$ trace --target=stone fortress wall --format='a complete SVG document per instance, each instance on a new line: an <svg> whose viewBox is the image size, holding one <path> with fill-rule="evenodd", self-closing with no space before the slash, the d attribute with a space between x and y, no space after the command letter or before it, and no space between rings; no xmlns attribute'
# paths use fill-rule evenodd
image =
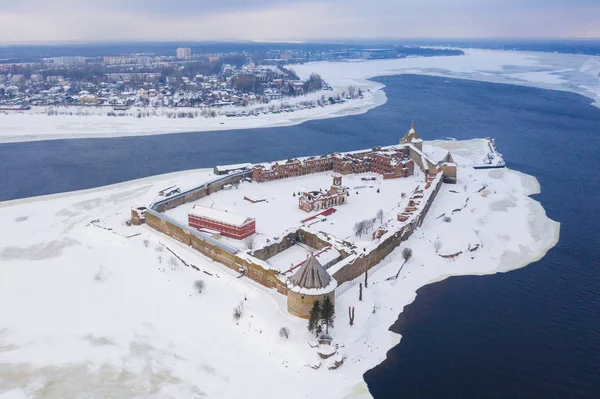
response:
<svg viewBox="0 0 600 399"><path fill-rule="evenodd" d="M213 192L220 190L224 185L239 182L242 177L238 176L232 176L222 180L217 184L210 185L208 190L206 184L163 202L155 204L145 214L145 221L148 226L181 242L193 248L208 257L236 271L243 271L245 276L269 288L276 288L281 294L287 294L288 290L284 281L279 278L277 272L270 269L262 262L295 245L299 242L316 249L322 249L330 245L326 238L305 229L300 229L290 232L277 241L256 250L248 257L239 256L236 249L230 248L203 234L166 216L162 212L201 198ZM441 178L430 187L431 192L422 211L416 214L414 219L409 221L397 232L381 241L375 249L367 253L351 254L338 247L337 248L342 254L342 259L348 261L344 266L335 271L333 277L341 284L356 278L379 263L404 241L410 237L416 228L421 225L442 184ZM252 262L251 258L255 258L257 262Z"/></svg>
<svg viewBox="0 0 600 399"><path fill-rule="evenodd" d="M316 295L307 295L295 292L290 290L287 295L287 304L288 312L293 315L302 318L307 318L313 306L315 301L320 301L318 302L323 303L325 296L329 296L329 297L335 307L335 295L331 293L322 294Z"/></svg>
<svg viewBox="0 0 600 399"><path fill-rule="evenodd" d="M357 253L352 249L353 243L342 242L321 232L316 232L303 228L284 233L281 238L270 244L252 251L243 252L164 215L165 211L196 200L220 190L227 184L237 184L243 179L252 176L252 170L246 168L240 172L234 172L184 192L155 203L146 211L141 207L132 209L132 224L145 223L152 228L175 239L233 270L239 271L252 280L268 288L274 288L280 293L288 296L288 309L290 313L300 317L307 317L309 309L317 298L313 295L304 295L291 291L286 284L287 277L269 267L265 261L298 243L302 243L312 248L319 249L334 245L341 255L341 260L329 267L331 276L340 284L353 280L378 264L404 241L406 241L423 222L445 179L442 170L438 170L436 175L431 174L422 192L424 204L418 207L403 223L401 227L382 235L381 241L368 252Z"/></svg>
<svg viewBox="0 0 600 399"><path fill-rule="evenodd" d="M237 252L219 244L217 240L210 241L202 234L198 233L193 229L179 223L161 213L149 209L146 213L146 224L150 227L177 240L182 243L193 248L207 257L224 265L231 269L239 272L243 272L245 276L262 285L269 288L274 288L279 292L286 295L288 290L284 282L278 278L275 270L268 269L261 264L253 262L247 258L239 256Z"/></svg>
<svg viewBox="0 0 600 399"><path fill-rule="evenodd" d="M340 285L345 282L350 281L358 277L378 264L403 242L407 240L413 234L417 227L421 226L443 183L442 178L438 178L436 182L427 190L431 190L424 206L422 210L414 215L413 219L408 221L397 231L390 236L383 239L375 249L369 252L360 254L347 264L342 267L337 269L332 275Z"/></svg>

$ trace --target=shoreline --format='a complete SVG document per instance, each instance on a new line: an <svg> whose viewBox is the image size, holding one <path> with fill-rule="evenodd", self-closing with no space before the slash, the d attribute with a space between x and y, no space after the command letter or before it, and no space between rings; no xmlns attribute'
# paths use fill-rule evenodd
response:
<svg viewBox="0 0 600 399"><path fill-rule="evenodd" d="M418 290L424 286L445 280L448 276L494 274L498 272L504 272L522 267L542 257L559 239L559 224L549 219L540 203L528 196L541 192L537 178L510 169L473 171L465 168L461 173L473 173L473 179L465 179L464 184L469 184L469 192L475 193L483 181L488 181L494 190L489 193L489 198L473 194L471 203L476 202L474 210L483 207L481 214L474 219L469 212L457 216L453 222L458 229L470 226L468 220L490 219L482 225L492 224L485 229L493 231L483 238L493 244L482 252L478 251L475 256L479 258L474 262L462 257L453 261L440 263L439 259L431 249L431 238L440 233L437 228L446 226L434 217L446 208L451 209L456 207L452 202L457 194L448 193L450 189L460 189L461 184L445 188L442 199L435 200L431 213L421 228L405 243L415 250L415 256L404 270L409 274L403 273L400 278L392 283L385 282L385 277L395 274L402 249L398 248L382 261L383 266L369 276L370 286L365 291L365 302L355 303L359 287L354 287L335 300L339 311L339 319L335 334L346 343L348 360L340 372L330 372L326 370L313 371L302 366L306 356L305 339L301 334L306 334L304 322L292 318L275 310L282 307L281 298L267 294L268 290L258 288L251 282L237 279L222 266L210 262L169 240L165 240L182 256L223 276L231 288L224 293L230 296L239 290L249 296L249 303L259 307L252 313L256 320L244 325L244 336L238 335L236 327L223 327L221 333L229 337L251 337L247 344L258 345L259 352L257 361L264 357L266 363L275 375L285 376L291 380L282 385L313 377L316 386L322 386L329 396L360 398L371 397L362 375L368 370L381 363L386 357L389 350L401 342L402 335L389 331L389 326L393 325L406 306L416 300ZM42 278L50 271L59 275L70 268L64 265L74 261L97 246L96 251L87 255L99 257L92 262L95 269L103 257L118 262L113 266L100 266L100 273L108 279L105 284L118 280L120 273L128 273L126 269L133 268L137 280L156 279L153 269L147 267L151 260L141 242L144 236L154 242L157 236L148 229L143 229L143 236L133 242L122 239L86 224L96 215L104 221L112 217L116 211L121 212L124 204L138 203L140 195L147 197L153 195L157 187L161 187L175 179L198 179L203 174L209 173L211 169L197 169L187 171L164 174L90 189L15 200L0 203L0 214L4 214L16 231L22 233L23 238L5 236L4 244L9 246L0 251L0 257L9 255L4 272L10 271L9 275L2 275L11 281L12 273L20 274L19 269L38 268ZM62 345L72 346L71 337L62 343L68 330L62 331L63 326L55 327L50 331L37 332L25 330L15 333L15 322L21 318L16 313L7 319L8 332L5 341L10 344L16 345L17 349L9 351L8 363L25 360L17 354L31 353L32 348L19 347L35 337L59 340L55 350L61 350ZM203 304L202 300L194 300L190 303L186 293L177 296L182 286L175 283L179 281L186 286L194 274L186 269L175 272L167 273L168 281L161 277L159 278L161 291L156 291L157 297L149 306L160 306L157 301L170 301L162 306L170 310L171 301L175 301L173 306L180 306L184 309L192 310ZM38 245L40 239L46 238L57 241L55 223L66 223L64 231L61 235L65 236L60 243L72 247L65 251L61 250L54 258L41 261L44 265L19 258L13 258L19 253L16 248L21 248L25 245ZM252 327L252 322L262 326L279 327L282 322L290 323L293 336L297 336L300 341L296 344L272 346L272 339L268 331L263 338L262 327L260 333ZM497 239L506 232L507 226L502 226L502 220L506 218L505 212L511 212L512 217L518 217L526 221L527 231L518 235L514 240L520 245L526 245L527 251L514 252L514 249L520 247ZM198 350L195 335L187 347L181 337L170 335L165 330L164 335L158 334L145 345L164 346L164 340L176 339L176 344L172 343L174 353L182 354L189 350L192 355ZM127 334L122 336L100 324L94 323L96 326L92 333L96 336L107 336L114 342L117 348L127 347L132 338ZM37 356L28 360L33 368L28 372L35 376L37 368L53 365L58 361L54 357L40 356L39 352L35 352ZM119 254L124 250L133 251L132 255L146 265L129 265L123 270L124 264L118 264ZM356 305L358 318L357 325L352 329L347 326L344 314L345 306ZM72 269L73 282L80 282L81 274L86 276L96 271L83 268ZM27 234L27 224L43 222L45 213L51 215L40 226L31 226L41 232L41 237ZM504 195L514 197L515 205L504 210L492 205L505 203ZM61 355L62 362L80 362L80 355L67 352ZM119 290L116 290L117 297L96 310L102 312L111 310L110 305L119 306ZM96 362L108 362L112 364L115 360L111 352L94 358ZM186 375L190 384L196 381L193 376L181 371L181 364L175 374L180 378ZM116 254L102 254L97 250L105 252L106 241L115 243L107 248L120 251ZM236 395L230 390L223 391L218 382L215 389L222 395L229 397ZM132 325L126 324L120 328L137 330L144 329L136 324ZM434 265L436 258L441 266L431 266L421 270L419 263ZM247 365L244 355L248 349L244 349L238 356L243 365ZM475 141L467 141L462 143L468 153L468 147L476 145ZM31 222L23 223L17 219L27 214ZM282 359L289 363L290 371L287 364L284 368L276 364ZM214 366L218 370L228 365L227 361ZM209 288L219 283L212 278L209 282ZM299 397L310 393L300 391L293 393ZM95 284L89 287L94 291L101 289ZM86 252L80 253L86 245L91 247ZM501 252L494 249L497 244L501 245ZM370 312L371 307L378 309L376 314ZM259 306L255 302L261 300L266 303ZM2 364L0 364L0 382L2 379ZM62 294L63 300L69 298L68 294ZM210 357L211 362L218 362L217 358ZM269 350L269 357L261 351ZM173 319L174 324L179 326L177 319ZM209 350L203 344L201 350ZM12 215L13 221L8 219L8 215ZM465 216L464 224L459 220ZM73 240L82 241L74 245ZM44 292L34 295L45 296ZM452 271L448 273L447 267L451 267ZM38 350L45 350L42 344ZM77 384L85 383L85 378ZM44 206L38 206L43 200ZM461 240L461 246L467 243ZM7 253L7 248L14 248ZM276 363L268 361L277 359ZM127 243L125 248L118 249ZM46 244L46 252L50 250ZM489 210L485 204L490 204ZM499 215L500 219L493 219ZM54 251L58 244L54 244ZM102 320L102 313L98 318ZM117 317L124 317L123 313ZM229 320L227 326L232 325ZM67 367L65 373L70 372ZM82 333L88 329L83 328ZM14 263L15 268L10 267ZM0 274L4 269L0 268ZM116 353L122 353L120 349ZM499 191L497 195L495 189Z"/></svg>
<svg viewBox="0 0 600 399"><path fill-rule="evenodd" d="M388 352L396 346L401 344L403 336L400 332L396 332L391 329L399 320L407 306L414 304L417 301L420 290L426 287L441 283L451 277L472 276L490 276L500 273L505 273L517 270L525 267L542 259L558 242L560 238L560 223L552 220L548 218L545 211L539 202L529 197L532 195L540 194L541 192L539 183L535 177L518 171L506 168L505 170L515 173L521 176L523 182L528 179L530 183L529 185L522 184L528 199L530 209L533 208L534 219L538 222L537 228L546 228L550 227L550 232L546 235L546 239L537 251L531 253L528 258L519 257L518 254L513 255L505 251L503 260L497 267L481 272L471 271L456 273L441 274L417 287L411 292L412 298L402 304L402 308L395 319L390 323L387 332L392 333L391 344L385 351L385 354L380 361L365 371L365 373L380 365L388 358ZM368 391L368 386L364 379L354 387L357 395L347 396L347 398L363 399L364 398L373 398ZM542 226L544 218L552 223L549 225ZM390 256L394 256L395 250ZM539 235L534 235L539 239Z"/></svg>
<svg viewBox="0 0 600 399"><path fill-rule="evenodd" d="M392 330L401 320L405 311L408 306L416 305L419 295L428 295L422 292L425 288L429 292L436 289L436 284L443 283L452 277L467 277L492 276L501 273L506 273L518 270L526 267L533 263L537 262L544 258L549 251L557 245L560 239L560 223L548 218L540 202L533 199L529 196L540 194L541 190L538 180L534 176L528 175L518 171L506 168L511 172L521 175L526 194L529 202L529 207L534 215L534 220L541 222L535 226L531 226L533 230L540 229L544 229L546 239L541 242L545 243L538 247L538 251L530 252L527 258L516 256L511 256L508 252L495 269L482 272L453 273L439 276L415 289L413 298L405 303L395 319L389 326L388 331L392 334L397 337L397 343L390 346L385 356L380 363L366 371L365 374L380 366L383 362L389 358L390 351L402 343L403 333L402 326L396 330ZM365 380L361 384L357 384L357 389L369 389ZM352 398L368 398L373 399L373 396L352 396ZM544 218L551 222L549 226L541 223ZM525 185L525 180L529 180L530 185ZM546 230L550 226L550 231ZM539 238L539 235L534 234Z"/></svg>
<svg viewBox="0 0 600 399"><path fill-rule="evenodd" d="M313 120L327 119L362 114L388 102L382 84L369 81L366 85L359 86L364 92L364 98L350 99L341 104L332 104L321 108L307 109L287 113L240 117L229 117L222 115L212 118L199 117L191 119L187 118L172 119L165 116L167 112L196 112L197 108L166 109L157 108L161 115L138 118L131 115L111 117L99 114L83 115L47 115L40 110L34 114L29 111L22 111L0 114L0 122L4 128L0 135L0 144L48 140L127 137L221 131L292 126ZM83 112L98 111L98 108L83 108ZM346 88L338 87L338 92ZM300 96L296 101L305 99ZM73 111L78 109L74 106Z"/></svg>
<svg viewBox="0 0 600 399"><path fill-rule="evenodd" d="M302 79L314 72L318 73L331 85L335 92L340 92L351 84L363 90L366 97L316 109L301 110L290 113L231 118L220 116L215 118L175 119L157 116L138 119L132 116L124 117L62 115L50 116L43 114L20 114L0 115L0 122L3 126L0 136L0 143L62 139L124 137L209 131L221 131L298 125L307 121L362 114L387 102L383 84L370 80L377 77L410 74L461 79L484 82L516 85L575 93L590 99L593 106L600 107L600 57L568 54L553 54L537 52L462 49L466 55L459 56L425 57L357 62L318 62L290 66Z"/></svg>

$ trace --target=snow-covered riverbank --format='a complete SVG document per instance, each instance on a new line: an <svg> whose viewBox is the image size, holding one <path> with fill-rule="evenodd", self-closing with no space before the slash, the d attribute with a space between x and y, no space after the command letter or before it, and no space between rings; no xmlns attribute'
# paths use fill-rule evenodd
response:
<svg viewBox="0 0 600 399"><path fill-rule="evenodd" d="M9 393L10 397L63 398L84 394L88 396L186 398L204 396L214 398L262 397L313 398L370 397L361 374L381 362L400 337L388 331L402 309L415 299L418 288L453 275L489 274L521 267L542 257L558 240L559 224L548 219L541 205L528 196L541 191L536 178L508 169L482 170L461 167L458 184L443 186L422 227L371 273L363 301L359 303L357 285L336 299L337 318L333 336L343 345L339 356L345 356L344 366L336 370L310 368L321 360L306 343L313 338L306 330L306 321L288 315L284 296L256 284L184 246L148 228L124 226L131 206L151 202L158 191L176 182L183 187L211 178L212 170L197 170L163 175L89 190L0 203L0 304L0 396ZM460 166L474 163L468 159L483 143L479 140L452 142L454 158ZM384 281L399 270L402 248L413 248L413 258L404 266L397 281ZM245 312L237 325L232 316L233 308L242 302ZM164 246L205 272L184 267ZM203 279L206 286L201 295L193 291L193 281ZM290 339L283 339L277 334L283 325L291 329ZM355 306L354 326L348 326L348 306ZM464 252L453 258L440 258L459 251ZM437 217L442 214L451 215L450 222Z"/></svg>
<svg viewBox="0 0 600 399"><path fill-rule="evenodd" d="M347 87L339 87L331 91L321 91L304 96L278 101L263 105L234 108L223 108L214 111L219 113L214 117L204 117L199 108L141 108L133 107L126 111L116 113L106 107L66 107L53 108L49 116L48 107L35 107L27 111L0 111L0 143L71 138L86 138L136 136L173 133L226 130L295 125L306 121L364 113L386 101L385 94L379 90L383 85L368 83L355 86L364 92L361 98L347 99L340 103L301 109L290 112L268 113L259 113L247 116L227 116L226 113L245 112L252 112L259 108L280 107L282 103L293 106L302 102L315 102L323 96L327 99L331 96L335 97L346 91ZM173 117L180 113L184 117Z"/></svg>
<svg viewBox="0 0 600 399"><path fill-rule="evenodd" d="M363 113L386 102L386 97L382 85L367 79L378 76L404 74L418 74L522 85L575 92L589 97L600 104L600 57L565 54L465 49L465 56L427 57L356 62L320 62L291 66L302 79L306 78L313 72L319 73L332 87L335 92L341 92L351 85L361 88L365 94L364 98L352 100L345 103L285 113L231 118L224 116L213 118L167 118L166 111L150 117L138 118L133 115L126 117L106 116L105 110L95 115L71 115L46 115L45 111L0 114L0 143L65 138L111 137L265 127L294 125L310 120L329 118ZM313 97L307 96L308 100L318 98L322 93L315 93Z"/></svg>

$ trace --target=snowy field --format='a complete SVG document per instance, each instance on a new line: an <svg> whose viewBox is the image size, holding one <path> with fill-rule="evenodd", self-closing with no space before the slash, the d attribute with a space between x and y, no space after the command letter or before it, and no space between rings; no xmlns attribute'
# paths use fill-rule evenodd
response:
<svg viewBox="0 0 600 399"><path fill-rule="evenodd" d="M323 211L308 213L298 208L298 192L330 189L333 179L334 172L327 172L263 183L241 183L238 189L217 192L194 202L169 210L165 214L187 225L189 210L195 205L226 211L238 215L256 218L257 235L255 241L257 247L264 245L267 239L274 240L281 236L284 231L302 226L302 221ZM342 184L349 188L348 203L334 208L338 210L323 221L312 220L306 223L312 229L330 234L338 238L356 241L353 232L353 225L362 220L375 218L378 210L383 210L385 215L384 220L395 219L399 209L404 209L408 202L409 195L419 185L424 186L423 178L411 177L403 179L382 180L381 175L370 173L343 176ZM222 240L241 249L245 248L243 242L223 237ZM264 202L252 203L243 199L245 196L258 199L266 199ZM374 182L365 182L360 179L373 177L378 179ZM401 200L401 193L406 193L406 198ZM369 237L363 235L363 239L370 241Z"/></svg>
<svg viewBox="0 0 600 399"><path fill-rule="evenodd" d="M372 272L362 303L358 301L358 286L353 287L336 299L337 317L333 337L345 346L332 359L346 358L343 367L328 371L328 360L321 360L306 342L313 338L306 330L306 322L287 314L285 297L259 285L202 256L191 249L146 227L125 227L131 206L151 202L158 191L170 185L209 178L209 170L180 172L90 190L0 203L0 385L0 398L272 398L370 398L362 373L384 360L387 352L401 337L387 330L405 306L414 300L418 288L452 275L487 274L517 269L541 258L558 240L559 224L548 219L540 204L527 196L540 191L536 178L509 169L479 170L460 168L458 185L444 185L422 227ZM411 247L414 253L395 281L384 281L399 270L402 248ZM233 308L242 302L244 311L237 325L232 316ZM354 327L348 325L347 306L356 306ZM201 279L206 285L201 295L193 290L193 281ZM465 252L450 260L435 254L437 241L439 254ZM203 270L199 272L184 266L172 253ZM283 325L290 329L290 339L280 338L278 332ZM452 216L448 223L436 217L443 214ZM463 143L466 148L481 143L470 141ZM478 244L477 251L467 251Z"/></svg>
<svg viewBox="0 0 600 399"><path fill-rule="evenodd" d="M427 141L423 148L424 152L436 161L442 160L448 151L450 151L455 162L461 167L481 166L485 165L484 160L490 152L490 147L487 140L483 139L472 139L459 141L451 140L435 140Z"/></svg>
<svg viewBox="0 0 600 399"><path fill-rule="evenodd" d="M156 116L137 119L134 111L129 117L109 117L104 114L84 116L71 115L46 116L44 110L15 113L0 113L0 142L9 142L64 138L133 136L140 135L293 125L309 120L344 116L363 113L387 101L381 84L367 80L373 77L385 75L416 74L458 78L499 83L507 83L574 92L587 96L600 105L600 57L580 55L490 50L465 49L465 56L421 57L401 59L352 62L318 62L291 66L301 78L305 79L313 72L319 73L332 87L335 92L341 92L351 85L361 88L365 94L364 98L321 108L302 110L297 112L233 118L223 116L215 118L171 119L160 113Z"/></svg>

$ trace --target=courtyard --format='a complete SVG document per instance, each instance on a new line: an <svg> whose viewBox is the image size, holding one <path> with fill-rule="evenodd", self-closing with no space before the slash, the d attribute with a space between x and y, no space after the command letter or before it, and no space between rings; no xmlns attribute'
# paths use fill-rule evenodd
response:
<svg viewBox="0 0 600 399"><path fill-rule="evenodd" d="M240 249L246 249L250 245L256 248L279 238L285 232L302 226L331 235L344 240L354 242L359 248L371 241L371 231L390 220L395 220L399 209L403 209L413 191L419 186L425 186L421 179L413 176L397 179L383 180L381 175L369 173L347 175L342 177L342 185L347 188L349 193L347 204L334 207L335 211L325 216L318 215L323 211L306 212L298 208L299 194L305 191L327 191L332 184L335 173L325 172L262 183L244 182L168 211L166 215L188 225L188 213L195 205L219 210L242 216L254 218L256 222L256 233L253 237L252 244L224 237L219 238ZM357 222L376 219L372 229L359 237L355 235L354 227ZM383 216L380 220L377 216L379 210L383 210Z"/></svg>

